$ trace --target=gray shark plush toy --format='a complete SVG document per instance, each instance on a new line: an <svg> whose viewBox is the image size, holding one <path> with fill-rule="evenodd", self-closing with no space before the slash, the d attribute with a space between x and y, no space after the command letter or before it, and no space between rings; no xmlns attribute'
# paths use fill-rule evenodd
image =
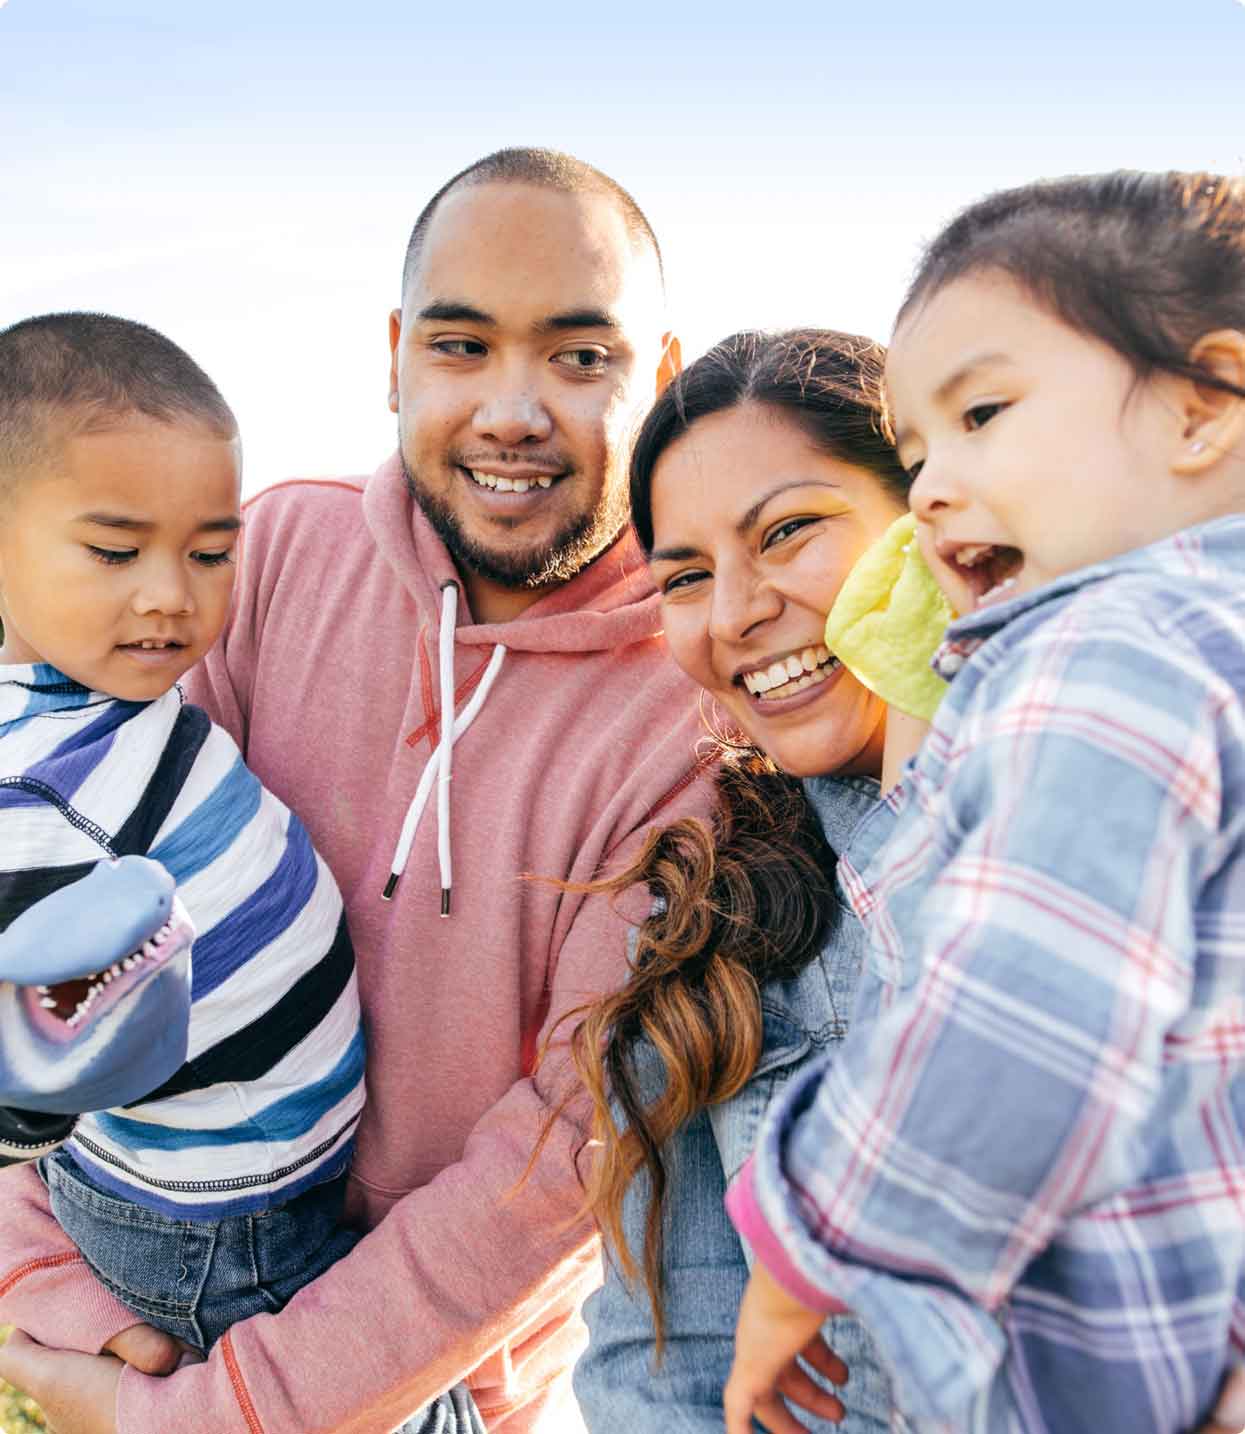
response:
<svg viewBox="0 0 1245 1434"><path fill-rule="evenodd" d="M159 863L138 855L99 862L86 876L46 896L23 912L0 935L0 1164L35 1158L66 1137L78 1113L112 1108L137 1101L160 1087L186 1060L191 991L191 948L195 930L176 896L174 880Z"/></svg>

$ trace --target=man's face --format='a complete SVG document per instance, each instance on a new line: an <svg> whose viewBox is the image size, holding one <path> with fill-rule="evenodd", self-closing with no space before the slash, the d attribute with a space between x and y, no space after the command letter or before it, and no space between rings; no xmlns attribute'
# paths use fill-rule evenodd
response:
<svg viewBox="0 0 1245 1434"><path fill-rule="evenodd" d="M570 578L614 540L626 521L626 462L633 429L654 396L662 349L660 284L654 255L635 246L614 200L594 194L567 194L527 184L489 183L450 193L433 217L400 314L391 319L391 407L398 413L402 459L415 495L464 573L478 619L491 597L525 606L543 586Z"/></svg>

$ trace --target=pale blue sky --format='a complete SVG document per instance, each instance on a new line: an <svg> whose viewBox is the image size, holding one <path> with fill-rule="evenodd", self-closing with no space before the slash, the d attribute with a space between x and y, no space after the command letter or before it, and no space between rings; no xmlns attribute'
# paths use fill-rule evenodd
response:
<svg viewBox="0 0 1245 1434"><path fill-rule="evenodd" d="M119 312L163 328L209 368L242 419L250 489L295 473L368 472L393 445L393 422L385 407L385 330L409 225L429 193L455 169L508 142L565 147L615 175L647 210L667 250L673 316L693 352L741 325L825 324L884 336L918 247L956 207L988 189L1042 175L1114 167L1245 169L1245 7L1237 0L1047 0L1029 7L978 0L792 0L778 4L531 4L252 0L8 0L0 9L0 205L0 324L51 308L86 307Z"/></svg>

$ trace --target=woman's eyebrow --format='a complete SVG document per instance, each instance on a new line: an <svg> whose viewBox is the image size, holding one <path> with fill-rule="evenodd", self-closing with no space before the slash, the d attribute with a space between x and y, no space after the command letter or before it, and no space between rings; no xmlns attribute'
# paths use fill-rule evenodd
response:
<svg viewBox="0 0 1245 1434"><path fill-rule="evenodd" d="M840 491L842 486L826 480L808 479L797 479L779 485L770 490L754 503L741 517L735 525L736 532L742 536L753 527L764 508L775 498L786 492L796 489L812 487L825 488Z"/></svg>
<svg viewBox="0 0 1245 1434"><path fill-rule="evenodd" d="M673 547L653 550L649 556L649 562L670 561L684 561L704 555L698 550L691 547L685 546L681 547Z"/></svg>

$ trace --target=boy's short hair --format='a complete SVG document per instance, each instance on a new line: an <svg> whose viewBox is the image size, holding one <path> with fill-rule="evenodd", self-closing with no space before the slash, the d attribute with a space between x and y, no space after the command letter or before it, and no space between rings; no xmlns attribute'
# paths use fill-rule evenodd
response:
<svg viewBox="0 0 1245 1434"><path fill-rule="evenodd" d="M212 381L184 351L161 334L145 325L101 313L65 312L28 318L0 331L0 499L18 479L51 456L58 445L71 435L107 430L135 414L165 422L194 420L227 439L238 435L236 418Z"/></svg>

